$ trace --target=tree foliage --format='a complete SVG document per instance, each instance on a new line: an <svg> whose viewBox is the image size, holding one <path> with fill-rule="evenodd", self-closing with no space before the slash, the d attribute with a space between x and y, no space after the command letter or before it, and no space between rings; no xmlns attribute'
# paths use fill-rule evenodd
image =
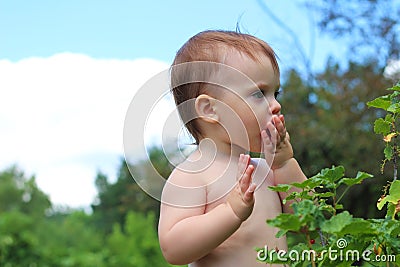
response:
<svg viewBox="0 0 400 267"><path fill-rule="evenodd" d="M50 202L47 196L37 188L34 177L27 178L22 171L14 166L0 173L0 262L0 266L4 266L9 263L19 264L29 266L29 264L37 262L40 257L40 252L38 248L39 240L33 232L39 228L36 221L45 216L45 212L50 208Z"/></svg>
<svg viewBox="0 0 400 267"><path fill-rule="evenodd" d="M290 245L288 252L279 253L277 256L273 256L274 249L263 248L258 251L258 259L270 263L288 263L292 266L348 266L373 263L372 266L400 266L400 223L399 219L400 207L400 182L397 177L399 150L397 144L398 127L400 110L400 82L398 84L388 89L392 93L378 97L367 103L368 106L380 109L387 113L384 119L380 118L376 119L374 125L374 132L384 136L383 140L386 144L384 151L384 164L391 161L394 170L392 179L384 188L384 193L377 201L376 207L380 210L386 206L386 217L381 219L364 219L355 217L347 211L341 201L345 193L349 192L349 188L373 176L363 172L358 172L355 178L344 178L344 167L340 166L322 170L321 172L301 183L295 183L270 187L271 191L286 192L293 187L298 189L288 195L283 201L293 200L293 214L280 214L273 219L267 221L267 223L280 229L275 236L280 237L290 232L295 233L302 238L297 242ZM332 255L331 251L340 252L341 258ZM304 255L304 252L308 252L308 257L291 257L295 255ZM344 187L343 192L339 193L339 187Z"/></svg>
<svg viewBox="0 0 400 267"><path fill-rule="evenodd" d="M136 202L137 194L145 194L138 189L134 190L128 188L134 185L133 180L125 171L123 163L116 184L109 184L106 176L98 174L97 184L101 197L97 207L103 207L103 212L88 214L79 210L71 210L60 212L53 208L48 198L36 185L34 177L28 178L15 166L0 173L0 266L41 266L46 267L107 266L170 266L163 258L159 246L155 226L157 222L156 216L157 208L146 195L142 195L141 200ZM140 204L147 203L145 210ZM117 213L112 213L113 209L117 210ZM111 225L109 231L107 225ZM111 218L107 216L116 216Z"/></svg>
<svg viewBox="0 0 400 267"><path fill-rule="evenodd" d="M367 107L366 102L380 95L385 90L379 89L388 87L390 82L382 78L382 69L377 66L376 61L365 64L350 62L348 68L343 70L333 60L328 62L324 71L317 75L314 85L308 85L294 69L288 73L282 87L284 92L281 100L283 112L286 117L288 129L290 133L296 157L308 177L312 176L321 169L334 165L344 165L350 175L355 175L358 170L362 170L372 174L377 177L381 177L380 164L382 157L380 153L384 145L373 132L374 121L377 116L382 116L382 112ZM352 193L345 198L350 210L358 216L365 217L378 216L379 212L375 209L363 209L365 205L374 205L373 201L369 196L378 194L387 179L383 178L378 182L368 182L359 187L352 189Z"/></svg>
<svg viewBox="0 0 400 267"><path fill-rule="evenodd" d="M99 229L110 233L115 222L117 222L123 226L128 212L132 211L147 215L150 212L157 215L155 221L158 222L159 206L159 201L151 197L145 193L133 177L130 170L134 169L139 170L144 177L149 177L155 173L148 169L150 164L145 164L143 160L132 165L128 165L129 163L122 159L118 172L118 178L116 182L112 184L109 183L107 178L104 174L98 173L96 180L96 184L98 192L98 202L92 205L94 216L100 218L97 221ZM162 177L167 178L171 172L172 168L162 149L158 147L151 147L148 152L150 160L152 163L151 168L155 168ZM157 229L155 223L153 228Z"/></svg>
<svg viewBox="0 0 400 267"><path fill-rule="evenodd" d="M307 6L317 12L318 25L321 32L331 35L334 38L346 38L349 42L349 51L352 59L362 60L374 58L379 61L380 66L384 66L389 59L398 59L400 56L400 33L399 29L400 5L397 1L387 0L359 0L347 1L323 0L321 1L303 1Z"/></svg>

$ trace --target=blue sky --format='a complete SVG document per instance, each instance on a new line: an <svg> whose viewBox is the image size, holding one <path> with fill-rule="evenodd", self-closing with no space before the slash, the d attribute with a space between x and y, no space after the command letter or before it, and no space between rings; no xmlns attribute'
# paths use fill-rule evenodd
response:
<svg viewBox="0 0 400 267"><path fill-rule="evenodd" d="M203 1L65 0L40 0L32 1L12 0L0 0L0 106L0 170L17 163L29 175L35 175L39 186L55 204L76 207L88 206L95 198L94 178L98 170L105 172L111 180L115 178L118 165L123 154L122 131L126 111L133 96L143 83L157 73L166 69L171 62L176 52L187 39L200 31L211 29L235 30L238 20L242 30L263 39L271 44L280 58L280 66L284 69L299 63L299 56L287 34L262 12L256 0L248 1ZM297 33L306 51L310 45L310 26L306 10L298 5L298 1L291 0L269 1L264 1L275 14ZM340 57L344 55L344 48L331 40L322 37L316 32L314 68L321 68L330 54ZM157 122L147 130L154 134L160 133ZM154 116L161 119L166 112L160 111ZM172 107L161 102L161 110Z"/></svg>
<svg viewBox="0 0 400 267"><path fill-rule="evenodd" d="M0 58L9 59L13 61L33 56L40 56L44 57L65 51L84 54L97 58L116 58L120 59L151 58L171 62L176 51L189 37L200 31L208 29L223 29L234 30L238 21L243 30L255 35L271 43L281 58L286 59L285 53L293 52L293 46L284 32L262 12L256 0L246 1L229 1L225 0L217 1L208 0L204 1L145 1L123 0L111 1L107 0L62 0L58 1L44 0L28 1L16 0L12 1L0 0L0 34L3 38L0 44ZM288 24L300 37L304 46L308 50L310 38L308 14L298 1L289 0L277 1L268 1L264 1L277 16ZM319 36L316 51L319 65L323 62L328 53L338 53L338 48L329 40L323 39Z"/></svg>
<svg viewBox="0 0 400 267"><path fill-rule="evenodd" d="M111 58L126 58L149 57L167 61L171 60L175 51L188 37L201 30L213 28L233 29L242 12L253 12L257 4L250 2L250 5L238 5L232 4L227 1L197 1L189 4L185 1L105 1L101 0L83 1L79 0L65 1L45 1L1 1L0 17L2 21L1 34L8 38L1 44L0 57L15 60L34 55L41 56L47 56L64 51L84 53L94 57Z"/></svg>

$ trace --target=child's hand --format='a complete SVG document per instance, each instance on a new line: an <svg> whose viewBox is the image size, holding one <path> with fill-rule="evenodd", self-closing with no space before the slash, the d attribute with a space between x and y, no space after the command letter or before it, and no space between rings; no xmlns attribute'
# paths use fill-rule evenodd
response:
<svg viewBox="0 0 400 267"><path fill-rule="evenodd" d="M293 151L292 147L290 143L290 139L289 135L286 130L285 123L283 115L273 115L271 122L268 122L267 126L267 130L263 130L261 133L264 152L266 160L270 164L272 169L276 169L280 168L285 165L286 162L293 157Z"/></svg>
<svg viewBox="0 0 400 267"><path fill-rule="evenodd" d="M241 154L239 160L238 165L237 178L238 182L234 189L230 192L227 199L227 203L232 209L236 215L240 220L245 221L249 217L252 212L254 204L254 192L256 188L256 184L252 183L252 174L254 170L254 166L249 164L250 156Z"/></svg>

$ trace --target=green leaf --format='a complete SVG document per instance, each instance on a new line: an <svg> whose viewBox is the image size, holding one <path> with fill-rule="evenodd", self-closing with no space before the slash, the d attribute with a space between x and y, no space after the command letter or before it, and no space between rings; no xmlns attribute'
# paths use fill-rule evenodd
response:
<svg viewBox="0 0 400 267"><path fill-rule="evenodd" d="M384 205L388 202L388 196L385 196L385 197L379 200L378 200L377 204L377 208L380 210L382 209Z"/></svg>
<svg viewBox="0 0 400 267"><path fill-rule="evenodd" d="M385 235L389 237L391 236L394 237L398 238L397 237L400 233L400 221L396 220L389 219L385 218L387 219L369 219L369 220L374 228L374 229L378 231L380 235Z"/></svg>
<svg viewBox="0 0 400 267"><path fill-rule="evenodd" d="M299 199L305 200L303 199L311 200L315 197L314 196L310 194L310 193L306 191L302 191L299 196L301 198Z"/></svg>
<svg viewBox="0 0 400 267"><path fill-rule="evenodd" d="M345 211L335 216L332 216L329 220L322 223L321 226L322 231L329 233L335 234L336 233L340 233L345 226L349 225L352 221L353 220L352 215L350 215L348 211Z"/></svg>
<svg viewBox="0 0 400 267"><path fill-rule="evenodd" d="M323 193L316 193L317 197L323 198L327 198L331 197L335 195L333 192L327 192Z"/></svg>
<svg viewBox="0 0 400 267"><path fill-rule="evenodd" d="M385 148L384 151L385 158L388 160L391 160L393 156L393 150L392 146L388 144Z"/></svg>
<svg viewBox="0 0 400 267"><path fill-rule="evenodd" d="M388 123L393 123L395 120L392 114L391 115L390 113L385 116L385 121L390 122Z"/></svg>
<svg viewBox="0 0 400 267"><path fill-rule="evenodd" d="M269 186L268 188L273 191L278 192L287 192L291 187L290 185L286 184L280 184L276 186Z"/></svg>
<svg viewBox="0 0 400 267"><path fill-rule="evenodd" d="M396 255L395 262L399 267L400 264L400 255Z"/></svg>
<svg viewBox="0 0 400 267"><path fill-rule="evenodd" d="M389 194L393 196L399 200L400 198L400 180L395 180L397 181L393 181L391 185L389 190Z"/></svg>
<svg viewBox="0 0 400 267"><path fill-rule="evenodd" d="M336 212L335 211L335 207L334 209L333 206L327 204L322 206L321 206L318 208L322 211L326 211L332 213Z"/></svg>
<svg viewBox="0 0 400 267"><path fill-rule="evenodd" d="M390 133L391 129L391 123L382 118L378 118L380 119L375 120L374 125L374 132L377 134L381 134L386 135Z"/></svg>
<svg viewBox="0 0 400 267"><path fill-rule="evenodd" d="M297 215L285 213L283 213L272 219L267 220L267 223L272 226L274 226L286 231L299 231L301 227L300 219Z"/></svg>
<svg viewBox="0 0 400 267"><path fill-rule="evenodd" d="M315 176L306 180L301 183L297 183L297 182L290 184L298 188L304 189L307 188L312 189L321 184L321 179Z"/></svg>
<svg viewBox="0 0 400 267"><path fill-rule="evenodd" d="M299 219L301 226L303 226L307 225L309 229L309 230L313 230L317 228L322 221L325 221L325 219L322 212L319 208L320 207L311 200L307 199L306 199L299 202L296 202L292 204L293 211L295 216Z"/></svg>
<svg viewBox="0 0 400 267"><path fill-rule="evenodd" d="M396 90L391 90L394 91L393 93L389 95L390 99L391 101L392 99L392 103L398 102L396 101L396 97L400 96L400 92Z"/></svg>
<svg viewBox="0 0 400 267"><path fill-rule="evenodd" d="M397 84L396 85L392 87L387 89L388 90L396 91L400 91L400 84L399 83Z"/></svg>
<svg viewBox="0 0 400 267"><path fill-rule="evenodd" d="M373 226L372 223L366 220L359 218L353 218L353 220L343 228L340 234L349 234L353 236L359 234L374 235L378 232L376 230Z"/></svg>
<svg viewBox="0 0 400 267"><path fill-rule="evenodd" d="M391 102L389 98L389 95L385 95L387 96L382 96L375 99L366 103L370 107L380 108L386 110L388 109L391 104Z"/></svg>
<svg viewBox="0 0 400 267"><path fill-rule="evenodd" d="M386 216L389 218L393 218L394 219L396 209L396 205L392 204L393 203L388 203L387 212Z"/></svg>
<svg viewBox="0 0 400 267"><path fill-rule="evenodd" d="M279 230L275 236L277 238L279 238L285 235L288 231L289 230Z"/></svg>
<svg viewBox="0 0 400 267"><path fill-rule="evenodd" d="M290 194L284 199L283 198L283 202L282 200L283 204L286 204L287 201L292 200L298 198L300 198L300 193L298 192L293 192Z"/></svg>
<svg viewBox="0 0 400 267"><path fill-rule="evenodd" d="M400 181L398 180L397 180L393 182L392 183L389 190L389 194L387 195L383 198L378 201L377 206L377 207L380 211L387 202L391 203L395 205L400 201Z"/></svg>
<svg viewBox="0 0 400 267"><path fill-rule="evenodd" d="M335 208L337 209L335 210L340 210L344 208L345 207L341 204L336 204Z"/></svg>
<svg viewBox="0 0 400 267"><path fill-rule="evenodd" d="M400 103L393 103L395 104L391 104L386 110L389 112L391 112L396 114L400 112Z"/></svg>
<svg viewBox="0 0 400 267"><path fill-rule="evenodd" d="M359 184L365 179L374 177L373 176L373 175L363 172L358 172L356 177L354 178L344 178L338 183L342 184L343 183L349 186L356 185L354 184Z"/></svg>
<svg viewBox="0 0 400 267"><path fill-rule="evenodd" d="M321 171L321 175L326 179L327 179L332 182L336 182L338 180L343 177L345 170L343 166L336 166L338 167L333 167L330 169L325 169Z"/></svg>

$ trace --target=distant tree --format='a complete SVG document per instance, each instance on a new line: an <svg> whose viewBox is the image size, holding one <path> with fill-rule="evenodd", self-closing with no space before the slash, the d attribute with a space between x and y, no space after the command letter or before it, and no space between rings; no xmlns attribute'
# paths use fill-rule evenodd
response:
<svg viewBox="0 0 400 267"><path fill-rule="evenodd" d="M302 2L311 9L317 11L317 18L318 26L322 33L330 35L334 38L346 38L349 44L350 58L359 62L368 59L375 59L381 67L386 65L389 59L399 59L400 55L400 2L392 0L358 0L346 1L328 0L314 1L306 0Z"/></svg>
<svg viewBox="0 0 400 267"><path fill-rule="evenodd" d="M348 69L342 70L337 63L329 60L324 71L317 75L314 86L310 86L302 80L299 74L294 70L287 74L282 87L284 92L281 101L287 124L296 156L307 175L312 176L322 169L334 165L345 165L349 175L354 175L360 170L374 174L376 179L354 189L348 196L347 206L356 216L368 217L376 215L378 209L364 209L365 205L374 206L377 200L369 198L369 195L379 195L376 188L380 188L387 182L380 172L380 162L382 158L383 145L373 131L374 120L380 115L376 110L368 108L365 103L384 93L380 88L386 88L390 86L390 81L381 78L382 69L374 62L364 64L350 63Z"/></svg>
<svg viewBox="0 0 400 267"><path fill-rule="evenodd" d="M18 211L33 217L42 217L51 206L48 196L41 191L37 186L34 176L26 177L23 171L21 171L17 166L13 166L1 172L0 173L0 212L13 211Z"/></svg>
<svg viewBox="0 0 400 267"><path fill-rule="evenodd" d="M104 262L105 258L104 247L104 235L94 227L92 216L82 211L74 210L67 213L61 213L53 214L40 223L41 228L36 231L36 235L39 241L42 260L42 264L37 266L59 266L63 267L88 266L96 266L100 267L105 266Z"/></svg>
<svg viewBox="0 0 400 267"><path fill-rule="evenodd" d="M33 218L14 209L13 211L0 212L0 266L31 266L31 264L39 264L41 259L41 252L37 246L39 243L37 238L32 230L35 226L35 222Z"/></svg>
<svg viewBox="0 0 400 267"><path fill-rule="evenodd" d="M154 212L149 212L145 217L143 214L129 211L126 217L126 221L123 228L120 224L114 224L112 232L107 239L107 251L108 255L106 260L107 266L112 267L128 266L137 267L147 266L160 267L170 266L164 259L161 253L156 232L152 226L155 220Z"/></svg>
<svg viewBox="0 0 400 267"><path fill-rule="evenodd" d="M39 228L40 223L43 219L47 210L52 206L47 196L37 187L34 176L27 178L23 172L15 166L0 172L0 266L31 266L31 264L39 264L42 257L42 252L38 245L40 241L35 233Z"/></svg>
<svg viewBox="0 0 400 267"><path fill-rule="evenodd" d="M99 267L112 266L169 266L163 258L158 243L156 227L157 221L154 211L158 205L157 200L152 205L148 202L151 198L146 195L138 187L136 192L131 190L135 184L125 165L122 166L118 182L110 185L103 174L98 175L97 184L104 202L109 205L109 209L100 214L88 214L82 211L70 209L59 211L51 208L51 203L47 197L36 185L34 177L27 178L21 170L16 167L12 167L0 173L0 266L83 267L95 266ZM95 225L100 220L112 225L108 233L99 230ZM140 201L133 201L138 194L144 194ZM116 215L110 212L114 210L120 211ZM108 215L116 216L108 221ZM132 198L129 194L133 194Z"/></svg>
<svg viewBox="0 0 400 267"><path fill-rule="evenodd" d="M376 178L354 189L348 196L347 204L353 214L364 217L378 217L377 209L364 209L366 205L375 206L376 199L370 199L368 195L380 195L377 191L386 181L380 171L381 167L378 162L382 159L383 143L377 141L377 137L373 132L374 120L382 115L379 111L368 109L365 103L385 93L382 88L389 88L394 83L383 76L384 69L390 59L398 59L400 55L400 19L400 2L390 0L361 0L347 1L325 0L317 1L305 0L299 1L308 9L310 21L316 21L315 27L322 33L332 37L332 43L339 39L348 44L347 48L349 52L346 59L335 60L330 58L324 69L317 71L310 69L312 49L308 55L299 41L299 35L285 23L284 18L280 18L273 13L265 0L256 0L264 13L270 18L292 39L294 48L301 56L301 60L283 75L282 113L286 115L287 123L292 139L296 155L307 175L314 175L322 168L343 164L350 175L354 175L356 171L361 170L374 174ZM316 40L310 40L311 44Z"/></svg>
<svg viewBox="0 0 400 267"><path fill-rule="evenodd" d="M152 163L152 167L148 164L148 160L139 161L130 166L124 159L121 159L121 164L119 168L116 182L112 184L108 182L107 178L104 174L98 173L96 180L96 184L98 191L98 202L92 205L95 219L97 225L106 232L110 233L113 227L116 222L123 226L128 212L132 211L146 215L149 212L153 212L158 219L159 209L159 201L145 193L133 177L131 171L135 169L144 177L149 180L154 174L153 167L162 177L167 178L171 172L172 168L162 149L158 147L153 147L149 149L149 159Z"/></svg>

